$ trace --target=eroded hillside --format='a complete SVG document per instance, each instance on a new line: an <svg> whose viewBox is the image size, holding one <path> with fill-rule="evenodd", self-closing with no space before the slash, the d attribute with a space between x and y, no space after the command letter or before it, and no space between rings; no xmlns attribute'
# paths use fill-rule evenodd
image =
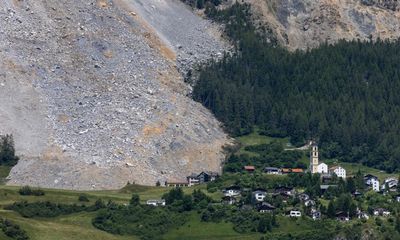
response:
<svg viewBox="0 0 400 240"><path fill-rule="evenodd" d="M269 26L274 32L281 43L287 46L291 49L304 49L316 47L322 42L334 43L340 39L344 39L348 40L357 39L366 40L379 38L384 39L394 39L400 37L400 18L399 3L394 0L245 0L245 2L251 3L257 20Z"/></svg>
<svg viewBox="0 0 400 240"><path fill-rule="evenodd" d="M183 82L176 66L188 66L209 57L218 55L226 47L212 36L212 28L209 23L192 14L185 6L177 1L91 0L86 1L70 0L2 0L0 6L0 133L13 133L17 149L21 157L20 163L11 170L9 184L25 184L59 188L80 189L95 189L118 188L130 181L141 184L154 185L156 181L183 180L187 174L204 170L220 171L220 165L223 158L222 147L228 139L210 112L186 96L189 89ZM159 17L153 14L167 13L169 6L184 13L183 17L190 18L192 24L186 25L198 39L185 39L185 34L177 35L179 43L165 35L148 19ZM205 42L211 45L198 47ZM166 15L164 21L171 17Z"/></svg>

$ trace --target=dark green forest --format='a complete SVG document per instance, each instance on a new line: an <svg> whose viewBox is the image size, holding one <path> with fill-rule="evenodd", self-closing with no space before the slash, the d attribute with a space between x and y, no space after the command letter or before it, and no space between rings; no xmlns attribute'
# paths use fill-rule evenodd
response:
<svg viewBox="0 0 400 240"><path fill-rule="evenodd" d="M290 136L292 144L300 145L311 139L317 140L321 147L323 156L327 158L337 158L342 161L358 162L392 172L400 169L400 93L400 41L353 42L341 41L334 45L322 44L319 48L306 51L289 52L274 41L269 30L253 27L248 5L237 4L230 8L220 11L210 5L206 10L207 15L214 20L225 24L227 34L235 45L235 53L227 54L221 61L210 61L201 71L193 92L193 98L211 110L233 136L240 136L251 132L257 126L264 135L282 137Z"/></svg>

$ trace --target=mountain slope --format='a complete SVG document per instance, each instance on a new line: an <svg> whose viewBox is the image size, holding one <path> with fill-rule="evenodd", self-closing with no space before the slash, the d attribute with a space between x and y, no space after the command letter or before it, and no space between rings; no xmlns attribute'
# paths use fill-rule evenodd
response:
<svg viewBox="0 0 400 240"><path fill-rule="evenodd" d="M364 40L381 38L382 39L395 39L400 37L400 18L399 5L397 1L391 0L382 1L378 0L246 0L244 1L251 4L255 13L257 21L267 24L274 32L281 43L291 49L304 49L317 47L320 43L325 42L333 43L341 39L359 39Z"/></svg>
<svg viewBox="0 0 400 240"><path fill-rule="evenodd" d="M23 1L5 0L0 3L0 60L0 133L13 133L21 161L11 170L9 184L25 184L59 188L80 189L95 189L118 188L124 185L127 181L150 185L167 180L181 180L191 172L205 170L220 171L220 164L223 159L222 146L227 143L227 137L209 111L185 96L188 90L175 66L177 53L136 11L134 5L138 2L121 0L57 1L44 0L36 1ZM225 46L207 33L198 37L213 42L215 53L222 51ZM174 8L188 11L183 5L175 1L170 1ZM161 7L158 1L146 1L152 8ZM194 19L205 28L208 24L193 14ZM197 30L205 33L204 29Z"/></svg>

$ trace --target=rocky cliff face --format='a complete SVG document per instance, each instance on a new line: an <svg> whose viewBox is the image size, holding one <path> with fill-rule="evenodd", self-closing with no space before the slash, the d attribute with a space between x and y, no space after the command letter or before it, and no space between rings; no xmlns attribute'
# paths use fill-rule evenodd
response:
<svg viewBox="0 0 400 240"><path fill-rule="evenodd" d="M206 109L185 95L191 90L184 84L178 70L210 57L218 55L227 47L213 36L213 28L209 23L194 15L178 1L102 0L2 0L0 6L0 133L10 133L14 134L17 150L22 159L11 171L9 184L26 184L47 187L77 189L105 189L121 187L129 181L153 186L157 181L182 180L190 173L204 170L219 171L223 159L222 146L227 143L227 137L223 132L220 125ZM160 17L171 28L164 32L155 22ZM175 33L173 37L163 34L170 31ZM170 15L171 9L182 15ZM179 22L173 25L167 21Z"/></svg>
<svg viewBox="0 0 400 240"><path fill-rule="evenodd" d="M384 39L392 39L400 37L400 14L398 1L392 0L246 0L244 1L252 4L256 20L268 25L276 34L280 42L291 49L304 49L316 47L322 42L333 43L341 39L345 39L349 40L356 39L366 40L379 38Z"/></svg>

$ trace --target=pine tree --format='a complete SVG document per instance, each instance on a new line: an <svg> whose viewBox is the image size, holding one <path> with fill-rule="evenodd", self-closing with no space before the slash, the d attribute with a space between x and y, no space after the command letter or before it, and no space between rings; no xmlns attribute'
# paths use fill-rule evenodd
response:
<svg viewBox="0 0 400 240"><path fill-rule="evenodd" d="M328 205L327 214L328 217L330 218L334 218L336 215L336 209L334 204L334 200L331 200Z"/></svg>

